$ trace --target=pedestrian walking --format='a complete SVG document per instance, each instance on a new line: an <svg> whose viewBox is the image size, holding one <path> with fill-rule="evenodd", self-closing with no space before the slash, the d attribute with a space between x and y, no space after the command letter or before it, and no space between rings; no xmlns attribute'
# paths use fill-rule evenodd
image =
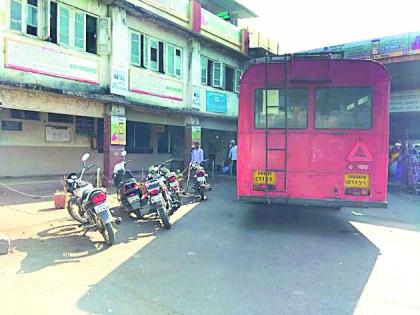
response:
<svg viewBox="0 0 420 315"><path fill-rule="evenodd" d="M197 141L195 141L193 151L192 149L191 161L192 163L196 163L201 164L204 160L204 152L202 148L200 147L200 143Z"/></svg>
<svg viewBox="0 0 420 315"><path fill-rule="evenodd" d="M229 158L231 161L231 169L232 175L236 175L237 171L237 146L234 140L231 140L230 145Z"/></svg>

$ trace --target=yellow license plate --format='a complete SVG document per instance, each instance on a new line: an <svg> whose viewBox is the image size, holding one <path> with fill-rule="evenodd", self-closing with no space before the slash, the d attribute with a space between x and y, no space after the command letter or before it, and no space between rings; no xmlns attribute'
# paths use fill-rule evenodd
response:
<svg viewBox="0 0 420 315"><path fill-rule="evenodd" d="M344 179L344 184L345 188L370 188L370 178L368 174L345 174Z"/></svg>
<svg viewBox="0 0 420 315"><path fill-rule="evenodd" d="M276 173L271 171L265 172L263 171L254 171L253 176L253 183L256 184L266 184L272 185L276 184ZM266 174L267 172L267 183L266 180Z"/></svg>

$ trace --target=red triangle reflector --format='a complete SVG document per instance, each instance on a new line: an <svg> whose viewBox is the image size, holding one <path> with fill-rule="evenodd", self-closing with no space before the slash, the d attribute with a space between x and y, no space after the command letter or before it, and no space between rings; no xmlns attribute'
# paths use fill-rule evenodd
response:
<svg viewBox="0 0 420 315"><path fill-rule="evenodd" d="M359 140L353 148L348 157L347 158L348 161L357 162L364 162L373 161L373 158L366 146L363 142Z"/></svg>

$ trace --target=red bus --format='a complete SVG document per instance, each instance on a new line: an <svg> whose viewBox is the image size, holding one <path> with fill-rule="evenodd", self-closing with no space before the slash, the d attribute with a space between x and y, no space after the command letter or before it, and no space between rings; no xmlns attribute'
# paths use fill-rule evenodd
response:
<svg viewBox="0 0 420 315"><path fill-rule="evenodd" d="M237 198L244 201L316 206L347 207L387 207L388 113L390 90L390 75L383 66L376 62L364 60L348 60L333 58L331 54L305 55L270 56L253 62L241 79L238 131L238 157Z"/></svg>

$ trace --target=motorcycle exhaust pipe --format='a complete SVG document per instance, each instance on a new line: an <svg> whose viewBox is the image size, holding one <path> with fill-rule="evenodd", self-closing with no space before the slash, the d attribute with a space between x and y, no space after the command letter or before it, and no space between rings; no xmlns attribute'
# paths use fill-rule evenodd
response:
<svg viewBox="0 0 420 315"><path fill-rule="evenodd" d="M114 221L115 223L115 224L119 225L123 222L122 221L121 217L115 217Z"/></svg>

